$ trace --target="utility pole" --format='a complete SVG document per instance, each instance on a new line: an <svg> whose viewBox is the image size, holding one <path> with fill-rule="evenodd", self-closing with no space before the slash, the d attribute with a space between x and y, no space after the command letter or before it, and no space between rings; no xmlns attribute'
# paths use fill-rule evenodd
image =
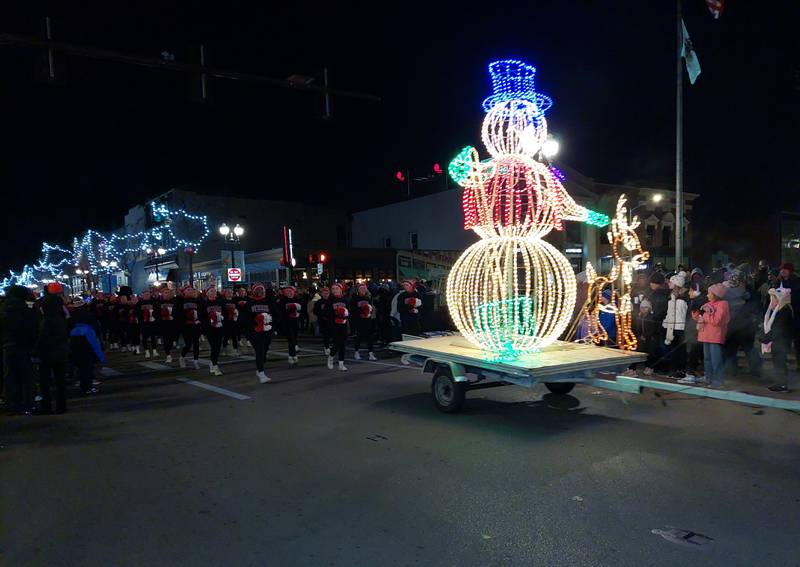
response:
<svg viewBox="0 0 800 567"><path fill-rule="evenodd" d="M677 32L676 97L676 180L675 184L676 204L675 259L675 269L683 262L684 232L684 206L683 183L683 85L682 52L683 42L682 9L682 0L677 0L677 17L676 28Z"/></svg>

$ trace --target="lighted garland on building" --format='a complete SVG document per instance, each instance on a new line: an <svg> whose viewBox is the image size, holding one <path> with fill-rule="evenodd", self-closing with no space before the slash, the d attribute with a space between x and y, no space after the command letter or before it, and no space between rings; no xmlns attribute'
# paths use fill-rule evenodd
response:
<svg viewBox="0 0 800 567"><path fill-rule="evenodd" d="M591 264L587 262L586 274L589 287L586 303L582 310L581 316L587 319L587 340L599 345L608 340L608 333L601 323L599 315L601 311L614 315L617 332L617 345L620 349L630 351L636 350L638 342L632 328L632 315L631 286L635 272L646 263L650 256L649 252L642 248L636 230L641 225L637 215L628 222L625 194L618 199L616 212L607 235L610 244L614 264L608 276L598 276ZM608 303L603 303L602 294L608 288L611 293Z"/></svg>
<svg viewBox="0 0 800 567"><path fill-rule="evenodd" d="M578 205L565 190L555 171L537 159L547 138L547 126L544 114L553 101L534 90L535 68L518 60L503 60L488 65L495 92L482 103L487 113L482 126L482 141L492 157L481 162L476 149L470 146L463 149L450 164L448 170L454 181L464 188L463 201L465 228L474 230L482 239L468 248L456 262L447 281L446 296L453 321L464 337L484 351L489 358L513 358L533 352L555 341L568 325L576 299L576 280L568 259L542 238L553 230L563 230L563 220L583 221L596 226L607 226L609 217Z"/></svg>
<svg viewBox="0 0 800 567"><path fill-rule="evenodd" d="M88 230L83 236L73 238L72 249L64 248L46 243L42 244L40 259L32 265L26 265L21 272L10 271L8 276L0 281L0 292L10 285L19 285L33 287L63 278L65 269L79 267L90 274L98 275L116 272L126 256L140 253L149 249L161 248L166 253L171 253L190 247L197 250L210 234L210 229L207 216L190 213L184 210L171 210L165 204L151 204L153 217L160 224L147 230L134 233L114 234L108 237L95 230ZM191 224L193 237L181 234L175 229L176 222L187 221Z"/></svg>

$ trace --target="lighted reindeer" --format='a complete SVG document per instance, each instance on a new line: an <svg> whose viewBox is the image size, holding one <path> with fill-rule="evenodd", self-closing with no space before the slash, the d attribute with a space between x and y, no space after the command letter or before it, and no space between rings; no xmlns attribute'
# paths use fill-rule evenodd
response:
<svg viewBox="0 0 800 567"><path fill-rule="evenodd" d="M587 319L587 340L599 345L608 340L608 333L601 323L599 315L601 311L614 315L617 329L617 344L620 349L631 351L636 350L638 342L632 328L632 318L631 286L636 270L648 260L650 255L648 251L642 249L636 230L641 225L638 217L634 216L630 222L628 221L625 195L621 195L618 201L615 214L607 234L614 264L608 276L598 276L591 264L587 262L586 274L589 287L586 303L581 312L581 316ZM603 304L602 295L606 287L610 287L611 293L610 302Z"/></svg>

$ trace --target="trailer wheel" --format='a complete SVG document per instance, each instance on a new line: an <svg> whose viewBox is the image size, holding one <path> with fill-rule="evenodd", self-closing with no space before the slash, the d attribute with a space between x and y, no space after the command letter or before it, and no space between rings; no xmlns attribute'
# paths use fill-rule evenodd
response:
<svg viewBox="0 0 800 567"><path fill-rule="evenodd" d="M432 391L434 403L439 410L446 413L456 413L461 410L465 400L466 388L464 384L454 380L448 367L440 367L435 372L432 379Z"/></svg>
<svg viewBox="0 0 800 567"><path fill-rule="evenodd" d="M574 389L575 383L561 382L556 383L545 383L545 385L550 392L557 395L565 395L569 393Z"/></svg>

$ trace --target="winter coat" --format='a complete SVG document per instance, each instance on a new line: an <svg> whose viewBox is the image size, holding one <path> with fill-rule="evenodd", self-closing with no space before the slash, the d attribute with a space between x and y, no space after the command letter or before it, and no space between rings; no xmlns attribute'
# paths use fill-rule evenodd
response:
<svg viewBox="0 0 800 567"><path fill-rule="evenodd" d="M791 274L789 278L785 280L777 280L773 286L774 287L780 287L792 289L791 298L791 305L794 313L800 313L800 278L794 274ZM794 322L795 328L800 327L800 317L795 317Z"/></svg>
<svg viewBox="0 0 800 567"><path fill-rule="evenodd" d="M6 296L0 309L0 335L2 335L2 345L4 350L30 353L35 346L38 332L38 318L37 313L30 304L30 290L22 286L11 286L6 289Z"/></svg>
<svg viewBox="0 0 800 567"><path fill-rule="evenodd" d="M794 324L794 315L791 306L784 306L776 312L768 331L766 328L771 311L768 310L765 316L765 320L758 335L759 342L762 343L762 352L769 352L771 343L780 343L788 347L793 338Z"/></svg>
<svg viewBox="0 0 800 567"><path fill-rule="evenodd" d="M698 324L698 341L704 343L709 343L724 344L726 338L728 325L730 321L730 311L727 301L723 300L717 300L715 301L706 303L701 307L702 313L693 314L693 317Z"/></svg>
<svg viewBox="0 0 800 567"><path fill-rule="evenodd" d="M670 345L674 339L674 331L685 331L688 312L687 296L683 295L677 296L670 294L667 309L667 313L661 326L666 330L665 344Z"/></svg>
<svg viewBox="0 0 800 567"><path fill-rule="evenodd" d="M62 297L57 295L48 295L43 298L40 306L42 315L35 352L42 358L65 360L68 354L68 328L67 315Z"/></svg>

